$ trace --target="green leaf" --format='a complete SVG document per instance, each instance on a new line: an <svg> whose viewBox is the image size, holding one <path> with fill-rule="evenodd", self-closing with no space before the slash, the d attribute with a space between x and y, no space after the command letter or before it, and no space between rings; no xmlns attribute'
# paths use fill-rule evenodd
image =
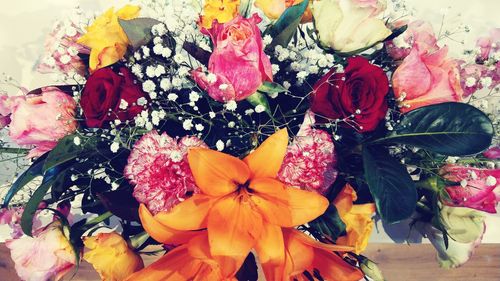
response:
<svg viewBox="0 0 500 281"><path fill-rule="evenodd" d="M417 191L414 183L411 177L408 173L405 167L380 147L363 147L363 153L364 174L371 193L375 201L378 212L384 221L390 223L394 223L409 218L413 213L416 207L417 197Z"/></svg>
<svg viewBox="0 0 500 281"><path fill-rule="evenodd" d="M281 85L277 83L273 82L270 82L266 81L261 85L257 91L266 94L272 98L276 97L279 93L287 92L288 90Z"/></svg>
<svg viewBox="0 0 500 281"><path fill-rule="evenodd" d="M299 25L302 17L308 6L309 0L304 1L286 9L277 21L273 24L269 30L269 35L273 36L273 40L269 47L275 47L276 45L287 46L290 41L293 37L296 32Z"/></svg>
<svg viewBox="0 0 500 281"><path fill-rule="evenodd" d="M272 115L270 108L270 106L266 96L258 91L247 98L246 100L255 107L259 105L263 106L267 114Z"/></svg>
<svg viewBox="0 0 500 281"><path fill-rule="evenodd" d="M26 205L25 205L23 213L21 217L21 221L20 225L24 233L29 236L32 236L33 218L37 210L40 203L43 199L45 195L46 195L54 180L53 178L43 181L41 185L37 188L30 198Z"/></svg>
<svg viewBox="0 0 500 281"><path fill-rule="evenodd" d="M323 215L309 223L310 227L321 233L321 235L327 238L333 242L339 237L345 234L346 229L346 225L341 219L335 206L331 204Z"/></svg>
<svg viewBox="0 0 500 281"><path fill-rule="evenodd" d="M480 110L470 105L462 103L454 103L450 102L422 107L407 113L403 116L401 122L395 126L394 131L384 138L373 141L372 143L395 143L411 145L429 150L440 154L452 156L462 156L476 154L482 152L490 146L494 133L493 125L490 119Z"/></svg>
<svg viewBox="0 0 500 281"><path fill-rule="evenodd" d="M40 157L23 173L18 177L4 197L3 208L7 207L12 199L21 189L35 178L43 175L43 166L48 154L44 154L44 155Z"/></svg>
<svg viewBox="0 0 500 281"><path fill-rule="evenodd" d="M43 173L55 167L66 163L73 160L85 151L95 151L96 142L92 140L88 140L82 144L77 146L74 142L75 135L69 135L60 140L57 145L48 155L43 167Z"/></svg>
<svg viewBox="0 0 500 281"><path fill-rule="evenodd" d="M249 16L252 9L253 4L253 0L242 0L240 1L239 14L246 18Z"/></svg>
<svg viewBox="0 0 500 281"><path fill-rule="evenodd" d="M137 18L130 20L125 20L119 19L119 24L123 29L129 40L130 44L134 50L146 44L152 40L153 36L151 32L151 28L155 25L160 23L160 21L150 18Z"/></svg>

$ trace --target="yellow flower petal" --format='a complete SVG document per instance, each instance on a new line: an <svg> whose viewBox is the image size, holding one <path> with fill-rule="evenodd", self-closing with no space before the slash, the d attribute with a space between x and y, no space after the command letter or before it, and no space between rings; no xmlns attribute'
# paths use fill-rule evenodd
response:
<svg viewBox="0 0 500 281"><path fill-rule="evenodd" d="M208 29L211 28L214 20L217 20L218 23L225 23L230 21L238 15L240 2L239 0L207 0L204 5L203 14L201 21L201 26Z"/></svg>
<svg viewBox="0 0 500 281"><path fill-rule="evenodd" d="M246 195L234 195L232 196L227 196L219 200L211 209L208 218L208 234L211 251L212 256L246 257L262 233L263 223L261 215L256 211L252 209L250 202Z"/></svg>
<svg viewBox="0 0 500 281"><path fill-rule="evenodd" d="M139 210L139 214L141 221L142 225L145 230L152 238L161 243L166 244L180 244L185 243L191 239L194 235L199 235L199 232L192 231L186 232L175 230L163 224L156 219L149 211L145 205L141 204Z"/></svg>
<svg viewBox="0 0 500 281"><path fill-rule="evenodd" d="M210 209L214 203L214 199L212 197L201 194L196 194L191 197L176 205L171 211L158 213L155 217L158 221L167 226L177 230L197 230L206 228L207 222L207 216Z"/></svg>
<svg viewBox="0 0 500 281"><path fill-rule="evenodd" d="M238 158L219 152L207 149L199 148L191 148L188 152L188 161L196 183L204 194L215 196L224 196L236 190L238 184L244 184L249 178L250 172L246 164Z"/></svg>
<svg viewBox="0 0 500 281"><path fill-rule="evenodd" d="M123 20L130 20L138 17L141 9L139 6L131 5L126 5L120 9L116 12L117 17Z"/></svg>
<svg viewBox="0 0 500 281"><path fill-rule="evenodd" d="M371 203L367 204L357 205L353 204L357 197L356 193L352 187L348 183L339 194L333 203L334 203L342 220L346 225L346 235L338 238L336 244L343 245L353 246L355 254L359 254L366 249L374 224L372 217L376 210L375 204Z"/></svg>
<svg viewBox="0 0 500 281"><path fill-rule="evenodd" d="M281 129L268 138L254 151L247 156L243 161L247 164L250 169L252 178L260 178L264 177L275 178L281 167L288 145L288 134L287 129Z"/></svg>

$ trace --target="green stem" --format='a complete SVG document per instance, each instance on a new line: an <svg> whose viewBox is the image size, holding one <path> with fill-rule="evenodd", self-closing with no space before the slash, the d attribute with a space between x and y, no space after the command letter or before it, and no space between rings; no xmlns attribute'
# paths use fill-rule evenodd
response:
<svg viewBox="0 0 500 281"><path fill-rule="evenodd" d="M150 236L147 232L143 232L131 237L130 238L130 244L131 248L136 249L137 249L143 245Z"/></svg>
<svg viewBox="0 0 500 281"><path fill-rule="evenodd" d="M86 222L85 225L95 225L100 223L114 215L109 211L106 212L91 220Z"/></svg>
<svg viewBox="0 0 500 281"><path fill-rule="evenodd" d="M31 149L19 148L1 147L0 148L0 153L18 154L27 154L30 150Z"/></svg>

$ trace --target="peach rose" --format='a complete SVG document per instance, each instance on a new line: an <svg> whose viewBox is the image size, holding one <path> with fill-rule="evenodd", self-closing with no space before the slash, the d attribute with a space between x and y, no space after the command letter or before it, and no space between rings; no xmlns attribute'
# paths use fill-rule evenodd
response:
<svg viewBox="0 0 500 281"><path fill-rule="evenodd" d="M435 52L433 52L423 49L415 44L410 53L404 60L394 73L393 78L393 87L396 98L400 101L400 107L402 112L407 112L417 108L429 105L447 102L457 102L461 101L464 94L460 80L460 73L457 61L446 57L448 51L447 47L442 48Z"/></svg>

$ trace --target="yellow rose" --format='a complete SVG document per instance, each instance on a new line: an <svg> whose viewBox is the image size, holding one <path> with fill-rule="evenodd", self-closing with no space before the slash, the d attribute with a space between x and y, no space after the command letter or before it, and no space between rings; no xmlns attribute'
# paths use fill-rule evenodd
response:
<svg viewBox="0 0 500 281"><path fill-rule="evenodd" d="M239 0L206 0L203 10L203 15L201 21L201 26L205 28L210 29L214 20L216 20L220 23L225 23L230 21L238 15L240 2Z"/></svg>
<svg viewBox="0 0 500 281"><path fill-rule="evenodd" d="M90 250L85 252L83 258L88 262L93 265L94 269L98 272L103 281L118 281L125 280L130 275L144 268L143 262L140 256L131 249L128 246L127 242L118 234L114 232L110 233L101 233L96 235L96 236L84 238L84 246Z"/></svg>
<svg viewBox="0 0 500 281"><path fill-rule="evenodd" d="M303 2L303 0L256 0L255 5L258 8L263 11L266 16L270 19L274 20L279 18L286 9L294 5L299 4ZM311 5L309 3L309 6L305 12L301 20L302 23L310 22L312 19Z"/></svg>
<svg viewBox="0 0 500 281"><path fill-rule="evenodd" d="M386 26L383 20L377 16L386 9L386 0L372 0L368 1L354 0L314 0L312 7L312 11L316 28L319 35L319 39L322 45L343 53L355 52L371 46L388 37L392 32Z"/></svg>
<svg viewBox="0 0 500 281"><path fill-rule="evenodd" d="M354 252L358 254L365 250L374 225L372 218L376 210L375 204L371 203L367 204L355 205L352 203L357 200L357 195L353 188L348 183L333 202L336 207L340 217L346 226L346 235L338 238L336 242L339 245L351 246L355 248Z"/></svg>
<svg viewBox="0 0 500 281"><path fill-rule="evenodd" d="M129 42L128 38L119 23L118 19L126 20L130 20L135 18L139 15L140 7L130 5L126 5L115 13L112 7L96 19L91 25L87 27L87 33L78 39L78 43L86 46L91 49L89 64L90 70L92 72L96 70L110 65L118 61L125 55Z"/></svg>

